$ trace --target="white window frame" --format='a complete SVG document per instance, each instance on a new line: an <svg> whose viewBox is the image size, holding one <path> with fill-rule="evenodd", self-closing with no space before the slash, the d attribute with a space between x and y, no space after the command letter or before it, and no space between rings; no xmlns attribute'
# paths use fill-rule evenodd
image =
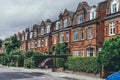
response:
<svg viewBox="0 0 120 80"><path fill-rule="evenodd" d="M64 33L60 34L60 43L64 42L64 34L62 34Z"/></svg>
<svg viewBox="0 0 120 80"><path fill-rule="evenodd" d="M56 24L56 30L58 30L60 26L60 21L57 21Z"/></svg>
<svg viewBox="0 0 120 80"><path fill-rule="evenodd" d="M78 34L78 30L75 30L74 33L73 37L74 35L74 41L78 41L79 39Z"/></svg>
<svg viewBox="0 0 120 80"><path fill-rule="evenodd" d="M96 17L96 8L92 8L90 11L90 20L97 18Z"/></svg>
<svg viewBox="0 0 120 80"><path fill-rule="evenodd" d="M36 37L37 36L37 32L35 30L34 32L34 37Z"/></svg>
<svg viewBox="0 0 120 80"><path fill-rule="evenodd" d="M115 35L115 23L114 22L110 22L109 25L109 35Z"/></svg>
<svg viewBox="0 0 120 80"><path fill-rule="evenodd" d="M34 48L35 47L35 43L33 41L32 43L32 48Z"/></svg>
<svg viewBox="0 0 120 80"><path fill-rule="evenodd" d="M30 38L32 38L33 34L33 32L30 32Z"/></svg>
<svg viewBox="0 0 120 80"><path fill-rule="evenodd" d="M66 33L66 42L69 42L69 33Z"/></svg>
<svg viewBox="0 0 120 80"><path fill-rule="evenodd" d="M85 30L83 28L81 31L81 40L84 40L84 34Z"/></svg>
<svg viewBox="0 0 120 80"><path fill-rule="evenodd" d="M92 27L89 27L88 30L88 39L92 39L93 37L93 31Z"/></svg>
<svg viewBox="0 0 120 80"><path fill-rule="evenodd" d="M25 40L27 40L28 32L26 32L25 35Z"/></svg>
<svg viewBox="0 0 120 80"><path fill-rule="evenodd" d="M45 34L44 33L44 29L42 27L41 31L41 35Z"/></svg>
<svg viewBox="0 0 120 80"><path fill-rule="evenodd" d="M30 43L28 43L28 49L30 49Z"/></svg>
<svg viewBox="0 0 120 80"><path fill-rule="evenodd" d="M40 47L40 42L42 41L38 40L38 47Z"/></svg>
<svg viewBox="0 0 120 80"><path fill-rule="evenodd" d="M80 14L78 17L78 24L82 23L83 21L83 14Z"/></svg>
<svg viewBox="0 0 120 80"><path fill-rule="evenodd" d="M115 13L119 11L119 0L113 0L111 3L111 13Z"/></svg>
<svg viewBox="0 0 120 80"><path fill-rule="evenodd" d="M54 43L55 45L57 41L55 40L57 39L55 35L54 38Z"/></svg>
<svg viewBox="0 0 120 80"><path fill-rule="evenodd" d="M94 48L88 48L87 51L87 56L94 56Z"/></svg>
<svg viewBox="0 0 120 80"><path fill-rule="evenodd" d="M64 19L64 27L68 27L68 19Z"/></svg>
<svg viewBox="0 0 120 80"><path fill-rule="evenodd" d="M85 57L84 56L84 49L81 49L81 54L80 52L81 56Z"/></svg>
<svg viewBox="0 0 120 80"><path fill-rule="evenodd" d="M22 41L24 41L24 35L22 35Z"/></svg>
<svg viewBox="0 0 120 80"><path fill-rule="evenodd" d="M44 39L43 38L41 43L43 48L44 46Z"/></svg>
<svg viewBox="0 0 120 80"><path fill-rule="evenodd" d="M73 56L79 56L79 51L78 50L74 50L73 52Z"/></svg>
<svg viewBox="0 0 120 80"><path fill-rule="evenodd" d="M48 46L48 39L45 39L45 46Z"/></svg>
<svg viewBox="0 0 120 80"><path fill-rule="evenodd" d="M48 25L47 28L47 33L50 33L50 25Z"/></svg>

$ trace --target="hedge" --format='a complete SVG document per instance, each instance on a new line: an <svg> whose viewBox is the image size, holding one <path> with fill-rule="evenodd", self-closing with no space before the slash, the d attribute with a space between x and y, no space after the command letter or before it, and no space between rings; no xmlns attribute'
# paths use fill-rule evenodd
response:
<svg viewBox="0 0 120 80"><path fill-rule="evenodd" d="M98 73L100 68L98 63L97 62L96 57L68 57L66 64L66 66L69 70L76 71L84 72L93 73Z"/></svg>
<svg viewBox="0 0 120 80"><path fill-rule="evenodd" d="M47 58L64 58L66 62L68 56L72 56L71 55L65 54L62 55L38 55L34 56L31 58L25 59L24 63L25 61L24 65L25 67L29 67L32 68L30 67L34 68L32 67L37 68L39 63L43 61ZM32 66L31 67L31 65L32 65Z"/></svg>
<svg viewBox="0 0 120 80"><path fill-rule="evenodd" d="M0 55L1 61L2 66L3 65L7 65L8 63L8 57L5 55L1 56Z"/></svg>
<svg viewBox="0 0 120 80"><path fill-rule="evenodd" d="M34 68L33 62L32 58L28 58L24 60L24 67L27 68Z"/></svg>
<svg viewBox="0 0 120 80"><path fill-rule="evenodd" d="M21 56L18 58L18 67L23 67L24 65L24 58L25 57Z"/></svg>
<svg viewBox="0 0 120 80"><path fill-rule="evenodd" d="M63 58L56 58L56 59L55 63L56 61L55 65L56 63L56 68L64 67L65 61L65 59Z"/></svg>

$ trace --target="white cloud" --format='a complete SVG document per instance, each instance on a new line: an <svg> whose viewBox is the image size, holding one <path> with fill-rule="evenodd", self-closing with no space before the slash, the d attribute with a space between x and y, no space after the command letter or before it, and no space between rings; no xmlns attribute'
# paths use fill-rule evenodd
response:
<svg viewBox="0 0 120 80"><path fill-rule="evenodd" d="M53 19L58 18L59 13L64 11L65 7L66 8L70 10L75 11L78 5L82 0L23 0L25 1L21 0L0 0L0 17L1 15L0 24L0 38L4 39L4 38L9 36L13 34L13 33L17 33L19 31L23 30L27 27L30 27L35 24L40 24L41 21L46 19L48 18ZM93 5L98 3L99 2L104 1L102 0L85 0L91 5Z"/></svg>

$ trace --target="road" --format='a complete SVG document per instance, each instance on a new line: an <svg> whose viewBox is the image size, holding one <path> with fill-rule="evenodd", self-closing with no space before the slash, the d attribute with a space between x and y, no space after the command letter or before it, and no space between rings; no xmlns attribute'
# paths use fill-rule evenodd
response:
<svg viewBox="0 0 120 80"><path fill-rule="evenodd" d="M32 72L25 70L27 71L22 71L15 69L13 69L5 67L0 67L0 80L76 80L76 79L62 78L49 75L44 73Z"/></svg>

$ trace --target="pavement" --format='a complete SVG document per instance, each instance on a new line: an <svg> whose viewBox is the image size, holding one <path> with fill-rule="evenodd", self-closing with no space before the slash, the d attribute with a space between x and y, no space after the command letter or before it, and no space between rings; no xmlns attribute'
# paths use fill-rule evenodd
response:
<svg viewBox="0 0 120 80"><path fill-rule="evenodd" d="M67 78L65 79L72 80L70 79L75 80L106 80L104 79L98 78L90 76L84 75L82 75L78 74L80 75L71 73L59 72L52 72L52 70L50 69L29 69L22 67L9 67L10 69L17 70L20 72L26 72L24 71L29 72L31 72L42 73L53 76L54 77ZM4 67L8 67L6 66L1 66Z"/></svg>

